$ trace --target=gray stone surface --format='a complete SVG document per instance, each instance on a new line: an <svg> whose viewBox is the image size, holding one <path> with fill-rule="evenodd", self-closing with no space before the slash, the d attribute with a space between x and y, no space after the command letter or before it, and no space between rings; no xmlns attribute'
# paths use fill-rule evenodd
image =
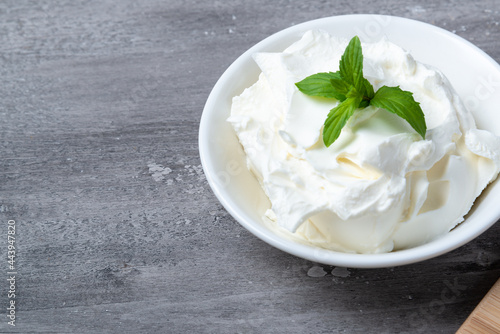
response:
<svg viewBox="0 0 500 334"><path fill-rule="evenodd" d="M388 0L369 3L357 0L349 1L132 1L5 0L0 5L0 221L2 262L0 276L0 333L417 333L453 333L500 275L499 223L472 242L448 254L418 264L379 270L334 268L306 261L279 251L249 234L222 208L210 190L200 166L197 141L198 124L206 98L219 76L240 54L265 37L291 25L320 17L354 13L375 13L395 15L425 21L455 32L500 61L499 2L494 0L425 2ZM7 220L16 221L16 327L7 325Z"/></svg>

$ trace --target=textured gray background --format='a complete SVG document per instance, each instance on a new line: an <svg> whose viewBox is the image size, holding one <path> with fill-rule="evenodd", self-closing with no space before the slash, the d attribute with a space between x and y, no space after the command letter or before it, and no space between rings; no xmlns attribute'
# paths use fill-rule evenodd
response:
<svg viewBox="0 0 500 334"><path fill-rule="evenodd" d="M388 0L368 4L364 1L162 1L112 0L90 1L9 0L0 2L0 234L0 259L0 333L85 333L453 333L500 275L499 223L471 243L443 256L418 264L379 270L344 269L318 265L271 248L238 225L216 200L203 175L198 154L197 135L200 116L207 97L219 76L245 50L269 35L294 24L321 17L355 13L375 13L395 15L431 23L465 37L500 62L500 1L442 1L438 3ZM8 218L17 221L17 327L7 326L6 240Z"/></svg>

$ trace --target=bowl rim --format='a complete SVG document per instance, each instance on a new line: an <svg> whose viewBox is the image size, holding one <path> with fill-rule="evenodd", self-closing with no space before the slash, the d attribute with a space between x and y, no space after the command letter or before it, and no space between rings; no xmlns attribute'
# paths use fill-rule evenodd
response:
<svg viewBox="0 0 500 334"><path fill-rule="evenodd" d="M210 93L205 104L200 120L198 144L201 162L207 181L218 200L236 221L252 234L267 243L287 253L315 262L331 265L353 268L384 268L405 265L422 261L439 256L462 246L480 235L497 222L500 218L500 211L484 213L483 224L462 224L462 231L447 238L441 237L422 245L407 249L387 253L371 254L346 253L334 251L299 243L279 236L260 223L254 222L243 212L233 205L232 200L225 195L225 190L216 183L212 158L209 153L210 149L207 139L210 130L209 115L215 107L224 82L235 74L240 66L247 61L250 56L259 50L267 48L284 36L303 31L308 26L319 26L331 20L337 19L356 20L367 20L376 17L386 17L404 24L420 25L421 27L434 30L442 35L470 48L487 60L500 71L500 65L482 50L468 41L446 30L427 23L411 19L394 16L366 14L350 14L348 15L330 16L300 23L277 32L260 41L237 58L224 72L217 81ZM446 237L454 232L450 231Z"/></svg>

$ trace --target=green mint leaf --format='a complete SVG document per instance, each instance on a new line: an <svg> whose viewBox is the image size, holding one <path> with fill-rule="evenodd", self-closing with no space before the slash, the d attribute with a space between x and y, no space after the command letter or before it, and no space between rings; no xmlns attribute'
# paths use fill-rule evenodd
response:
<svg viewBox="0 0 500 334"><path fill-rule="evenodd" d="M340 78L340 74L338 78L332 78L330 81L330 83L334 90L335 90L344 96L344 100L345 99L345 95L348 93L352 86L352 85ZM338 73L340 72L335 72Z"/></svg>
<svg viewBox="0 0 500 334"><path fill-rule="evenodd" d="M419 103L415 101L411 92L402 90L398 87L390 87L384 86L378 89L370 103L372 105L376 107L382 108L399 116L406 120L418 134L420 134L425 140L426 128L425 118Z"/></svg>
<svg viewBox="0 0 500 334"><path fill-rule="evenodd" d="M363 81L363 58L361 46L361 42L357 36L354 36L350 41L341 58L339 65L339 71L342 78L347 82L355 87L358 92L364 92L365 89Z"/></svg>
<svg viewBox="0 0 500 334"><path fill-rule="evenodd" d="M358 107L361 108L365 108L369 106L370 105L370 101L368 100L362 100L359 105Z"/></svg>
<svg viewBox="0 0 500 334"><path fill-rule="evenodd" d="M326 73L318 73L310 76L295 84L300 91L305 94L311 96L318 96L328 98L334 98L344 102L345 98L345 93L343 94L335 89L331 84L331 80L341 80L340 72L328 72Z"/></svg>
<svg viewBox="0 0 500 334"><path fill-rule="evenodd" d="M374 97L375 93L373 87L369 81L367 79L363 78L362 83L364 88L363 92L364 96L368 99L368 101L372 99Z"/></svg>
<svg viewBox="0 0 500 334"><path fill-rule="evenodd" d="M346 99L330 111L324 124L323 131L323 140L324 144L328 147L338 138L340 134L342 129L358 107L363 97L356 91L354 87L351 87L351 89L348 93Z"/></svg>
<svg viewBox="0 0 500 334"><path fill-rule="evenodd" d="M363 57L360 39L356 36L352 38L342 56L339 65L339 72L318 73L310 76L295 84L299 90L306 95L338 99L341 103L331 110L325 121L323 129L323 141L328 148L339 136L347 121L358 108L364 108L370 105L388 110L404 119L425 139L426 129L425 117L418 102L415 101L411 92L401 90L399 87L391 87L383 86L376 92L371 84L363 75Z"/></svg>

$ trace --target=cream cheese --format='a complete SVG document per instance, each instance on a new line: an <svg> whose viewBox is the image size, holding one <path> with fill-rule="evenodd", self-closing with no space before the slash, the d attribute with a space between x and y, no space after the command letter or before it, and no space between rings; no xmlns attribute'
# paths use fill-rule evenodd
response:
<svg viewBox="0 0 500 334"><path fill-rule="evenodd" d="M399 86L404 90L411 91L424 112L428 130L424 141L403 119L384 110L370 106L355 114L343 129L338 139L329 148L324 145L322 139L322 127L329 110L336 106L339 101L307 96L297 90L295 83L312 74L338 70L340 57L348 44L347 40L334 37L323 31L307 31L301 39L280 53L257 53L253 57L262 71L257 82L234 99L229 119L247 155L247 167L255 174L272 205L266 214L265 221L275 232L298 241L342 252L378 253L413 247L427 242L448 232L460 223L484 188L497 177L500 167L500 138L488 132L477 129L472 115L464 106L446 78L438 70L415 61L409 53L385 39L375 43L362 43L364 62L364 74L376 90L382 86Z"/></svg>

